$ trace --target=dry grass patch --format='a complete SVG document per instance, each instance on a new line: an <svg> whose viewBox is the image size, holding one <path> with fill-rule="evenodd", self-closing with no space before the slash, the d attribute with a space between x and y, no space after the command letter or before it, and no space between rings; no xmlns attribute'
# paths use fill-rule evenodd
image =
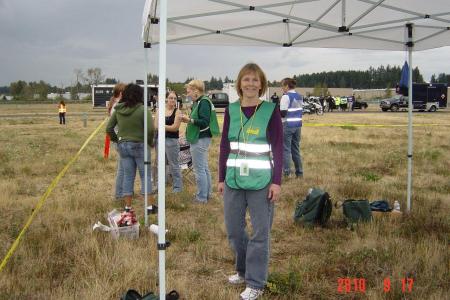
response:
<svg viewBox="0 0 450 300"><path fill-rule="evenodd" d="M334 201L352 198L399 200L406 209L406 158L407 140L406 127L357 127L350 124L407 124L407 113L382 114L369 111L364 113L335 113L322 116L304 116L305 123L346 124L340 127L302 127L302 152L305 174L302 180L290 179L283 182L281 202L277 203L272 234L272 250L268 288L263 299L401 299L445 299L450 286L448 281L450 256L448 251L450 194L449 180L450 160L448 127L414 127L413 214L396 219L382 218L356 227L354 231L347 230L341 210L334 210L327 228L306 229L293 226L292 217L296 201L304 198L309 188L315 186L322 187L330 193ZM116 299L130 287L143 292L158 289L158 262L155 236L142 227L140 239L113 241L107 233L92 233L92 224L99 220L105 222L106 213L119 205L112 201L117 155L112 148L111 159L105 161L102 157L104 135L102 130L92 141L58 184L24 236L18 248L0 275L0 299ZM0 216L4 223L4 230L0 232L0 252L3 257L17 236L35 205L50 183L75 153L101 120L101 116L90 119L85 129L80 117L70 119L67 126L58 126L56 118L0 119L0 127L5 133L0 139ZM243 288L226 285L227 276L233 273L234 259L226 238L222 201L217 195L205 206L191 202L195 188L185 181L186 189L180 194L166 193L168 239L172 244L166 252L167 289L178 289L184 299L235 299ZM341 294L337 292L338 278L366 278L366 294ZM416 124L448 123L447 113L429 114L414 114ZM219 138L213 140L210 152L210 167L216 182ZM405 277L415 278L412 294L402 294L400 280ZM53 113L54 106L29 106L30 111ZM391 277L392 289L390 293L383 293L383 280ZM143 202L135 201L135 208L143 221ZM69 105L70 111L85 111L89 106ZM157 223L156 216L151 215L148 222ZM16 112L11 105L8 113Z"/></svg>

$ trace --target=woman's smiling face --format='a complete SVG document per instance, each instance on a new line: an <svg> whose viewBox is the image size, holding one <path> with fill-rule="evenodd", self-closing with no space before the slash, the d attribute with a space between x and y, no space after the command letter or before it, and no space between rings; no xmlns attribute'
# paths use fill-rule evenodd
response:
<svg viewBox="0 0 450 300"><path fill-rule="evenodd" d="M259 93L261 89L262 85L259 76L255 73L251 72L243 76L241 80L241 87L242 93L245 98L259 98Z"/></svg>

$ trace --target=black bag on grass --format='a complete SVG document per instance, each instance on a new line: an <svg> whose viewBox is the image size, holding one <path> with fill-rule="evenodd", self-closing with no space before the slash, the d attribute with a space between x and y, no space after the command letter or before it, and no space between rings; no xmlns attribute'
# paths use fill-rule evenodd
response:
<svg viewBox="0 0 450 300"><path fill-rule="evenodd" d="M311 226L318 225L325 226L329 219L331 215L332 209L332 204L328 193L318 188L312 188L308 195L306 197L304 201L298 201L295 211L294 216L294 220L296 224L307 226Z"/></svg>
<svg viewBox="0 0 450 300"><path fill-rule="evenodd" d="M151 292L145 295L141 296L136 290L130 289L122 296L120 300L159 300L159 296L154 294L155 293ZM166 300L177 300L179 299L179 295L177 291L173 290L166 295Z"/></svg>
<svg viewBox="0 0 450 300"><path fill-rule="evenodd" d="M388 212L392 211L392 209L389 204L386 200L378 200L370 203L370 205L371 211Z"/></svg>
<svg viewBox="0 0 450 300"><path fill-rule="evenodd" d="M344 215L349 223L356 223L360 221L365 222L371 221L372 217L371 209L368 200L364 199L358 200L348 199L344 201L342 206Z"/></svg>

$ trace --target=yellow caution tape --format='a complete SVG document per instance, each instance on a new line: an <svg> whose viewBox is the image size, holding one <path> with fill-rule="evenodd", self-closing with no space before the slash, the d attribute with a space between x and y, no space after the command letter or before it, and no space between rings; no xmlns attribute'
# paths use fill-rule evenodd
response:
<svg viewBox="0 0 450 300"><path fill-rule="evenodd" d="M312 127L406 127L409 125L407 124L346 124L348 123L341 124L337 124L329 123L331 124L321 123L304 123L303 126ZM439 126L450 126L450 124L414 124L411 126L416 127L420 127Z"/></svg>
<svg viewBox="0 0 450 300"><path fill-rule="evenodd" d="M79 150L75 155L66 165L62 170L54 179L44 194L40 199L36 205L32 213L25 224L23 228L9 250L6 255L3 259L0 268L0 272L1 272L11 257L18 246L21 238L30 225L33 219L43 205L45 201L51 193L58 183L60 179L64 176L66 172L73 163L77 160L81 153L84 149L105 123L107 119L102 121L102 122L87 139Z"/></svg>

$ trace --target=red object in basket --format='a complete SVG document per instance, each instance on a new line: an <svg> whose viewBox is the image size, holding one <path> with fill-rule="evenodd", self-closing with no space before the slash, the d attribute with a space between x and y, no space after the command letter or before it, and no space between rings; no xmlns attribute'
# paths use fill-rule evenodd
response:
<svg viewBox="0 0 450 300"><path fill-rule="evenodd" d="M121 213L121 217L117 223L117 224L119 227L130 226L136 224L137 222L136 216L134 210L129 210L131 211L125 211Z"/></svg>
<svg viewBox="0 0 450 300"><path fill-rule="evenodd" d="M108 159L110 150L110 137L107 133L105 137L104 152L104 158L107 159Z"/></svg>

